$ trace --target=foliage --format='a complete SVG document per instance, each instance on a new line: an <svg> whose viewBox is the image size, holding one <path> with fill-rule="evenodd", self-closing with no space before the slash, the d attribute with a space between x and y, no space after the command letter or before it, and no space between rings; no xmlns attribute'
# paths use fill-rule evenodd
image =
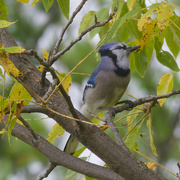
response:
<svg viewBox="0 0 180 180"><path fill-rule="evenodd" d="M98 26L89 30L89 41L93 40L94 37L98 35L100 40L98 46L105 43L114 41L121 42L125 42L128 46L139 45L140 47L138 53L133 53L130 57L131 68L132 72L142 78L143 78L148 74L148 70L153 58L153 54L155 53L157 61L161 64L161 67L167 67L168 69L159 80L157 87L157 95L163 95L169 93L173 90L174 81L176 81L176 76L179 72L178 64L176 60L178 56L180 48L180 17L176 14L175 7L180 8L177 6L168 2L154 3L146 7L145 0L140 1L136 0L129 0L125 1L121 0L113 0L111 6L99 9L98 11L89 11L83 17L78 29L78 36L81 36L82 34L96 23L104 22L109 16L116 6L117 7L117 11L111 20L102 26ZM0 64L4 71L0 70L1 81L3 85L0 86L3 90L0 102L0 106L1 120L2 120L5 114L9 114L7 122L6 122L9 127L1 130L0 134L8 134L8 139L10 143L12 129L16 123L22 124L22 122L18 119L24 106L28 106L29 102L37 104L32 98L25 88L13 78L10 79L14 82L14 86L10 89L8 98L4 96L6 77L2 72L5 71L9 76L18 77L22 76L22 74L15 65L9 59L10 54L28 54L29 52L19 46L4 48L4 44L1 44L0 53ZM148 102L143 105L139 105L127 114L125 116L127 123L123 140L129 149L136 152L141 151L141 138L143 133L149 134L148 141L152 154L158 157L157 147L156 146L153 137L153 113L152 109L155 105L151 102ZM58 3L59 9L70 25L72 23L70 13L70 0L43 0L43 5L46 12L49 13L54 4ZM53 70L61 83L54 86L55 91L56 89L62 97L64 95L58 88L62 85L66 93L68 93L72 82L71 76L80 64L77 67L68 73L61 73L54 69ZM7 17L8 13L5 3L1 0L0 3L0 10L1 14L0 21L0 28L12 26L18 21L10 22ZM50 62L54 55L58 55L59 49L55 52L54 48L48 52L42 48L43 55L40 59L45 61L39 61L40 65L39 71L43 71L43 68L46 68L46 64L41 62ZM62 136L65 130L57 123L52 128L47 139L50 143L54 144L57 137ZM70 42L70 48L65 49L65 54L61 59L69 59L70 62L69 67L74 67L77 62L70 59L75 56L73 56L73 51L72 47L77 45ZM16 0L20 3L25 3L34 6L38 6L39 0L35 0L30 4L29 0ZM74 156L79 157L86 148L83 147L77 151ZM147 162L147 166L155 171L156 163ZM166 98L158 99L161 107L164 105ZM165 50L163 45L164 45L165 41L170 51ZM44 103L49 99L54 92L53 90ZM116 121L117 128L119 125L120 120ZM144 125L146 125L148 129L144 130ZM78 68L78 70L83 72L82 68ZM88 58L86 56L82 62ZM69 56L68 51L72 52ZM34 54L30 54L37 58Z"/></svg>

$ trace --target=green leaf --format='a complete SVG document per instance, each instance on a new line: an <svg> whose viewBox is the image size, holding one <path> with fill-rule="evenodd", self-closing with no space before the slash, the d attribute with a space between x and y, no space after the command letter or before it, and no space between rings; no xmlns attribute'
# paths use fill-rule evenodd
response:
<svg viewBox="0 0 180 180"><path fill-rule="evenodd" d="M56 137L61 136L64 134L65 130L57 123L52 127L52 130L51 131L48 135L47 141L48 141L53 144L56 138Z"/></svg>
<svg viewBox="0 0 180 180"><path fill-rule="evenodd" d="M78 34L79 34L88 27L93 24L94 20L94 17L95 11L89 11L83 18L80 25L78 32Z"/></svg>
<svg viewBox="0 0 180 180"><path fill-rule="evenodd" d="M82 152L85 152L83 151L87 148L85 146L75 152L73 156L78 157L80 156Z"/></svg>
<svg viewBox="0 0 180 180"><path fill-rule="evenodd" d="M10 92L10 96L9 94L11 100L17 100L22 101L23 99L23 104L26 105L28 105L30 101L32 98L31 96L23 86L23 85L18 82L16 82L12 88Z"/></svg>
<svg viewBox="0 0 180 180"><path fill-rule="evenodd" d="M178 65L177 64L175 60L172 55L168 52L166 51L162 51L160 52L156 51L156 56L158 60L160 63L174 71L179 71Z"/></svg>
<svg viewBox="0 0 180 180"><path fill-rule="evenodd" d="M69 19L69 0L57 0L57 1L62 12L66 18L67 19Z"/></svg>
<svg viewBox="0 0 180 180"><path fill-rule="evenodd" d="M46 11L47 12L50 8L54 2L54 0L43 0L43 4Z"/></svg>
<svg viewBox="0 0 180 180"><path fill-rule="evenodd" d="M151 39L146 45L144 48L146 56L148 57L148 62L150 62L152 58L154 47L154 39Z"/></svg>
<svg viewBox="0 0 180 180"><path fill-rule="evenodd" d="M14 53L20 53L25 51L26 50L18 46L14 46L12 47L4 48L0 48L0 52L4 52L13 54Z"/></svg>
<svg viewBox="0 0 180 180"><path fill-rule="evenodd" d="M12 22L11 22L4 20L0 20L0 28L3 28L8 27L13 24L17 22L18 21Z"/></svg>
<svg viewBox="0 0 180 180"><path fill-rule="evenodd" d="M7 8L3 0L0 0L0 20L6 20L8 12Z"/></svg>
<svg viewBox="0 0 180 180"><path fill-rule="evenodd" d="M140 130L141 125L139 125L134 128L126 139L125 142L126 145L129 149L131 152L133 150L137 141L140 136L141 133Z"/></svg>
<svg viewBox="0 0 180 180"><path fill-rule="evenodd" d="M39 1L40 0L33 0L33 1L31 5L31 6L35 6Z"/></svg>
<svg viewBox="0 0 180 180"><path fill-rule="evenodd" d="M13 117L10 122L10 124L8 130L8 138L10 144L10 142L11 134L12 130L15 125L17 118L15 117ZM16 104L16 103L15 102L15 104Z"/></svg>
<svg viewBox="0 0 180 180"><path fill-rule="evenodd" d="M130 10L134 9L135 4L136 0L127 0L127 5L129 9Z"/></svg>
<svg viewBox="0 0 180 180"><path fill-rule="evenodd" d="M130 56L131 59L131 57L134 59L132 59L135 66L136 70L138 73L142 78L144 77L148 67L149 63L149 62L148 58L144 52L145 51L141 51L140 53L135 52L131 54L133 55Z"/></svg>
<svg viewBox="0 0 180 180"><path fill-rule="evenodd" d="M168 46L168 47L174 56L176 59L179 53L180 41L180 40L176 33L175 32L172 26L170 24L169 27L167 27L164 31L165 39Z"/></svg>
<svg viewBox="0 0 180 180"><path fill-rule="evenodd" d="M109 8L104 8L100 9L98 12L94 13L96 14L97 20L98 22L102 22L108 18L109 12ZM90 41L95 35L101 31L101 29L105 28L103 27L100 27L96 28L91 31L90 30L89 36ZM108 24L104 25L107 26L107 25Z"/></svg>
<svg viewBox="0 0 180 180"><path fill-rule="evenodd" d="M166 74L162 76L159 82L157 89L157 95L161 95L171 92L173 88L173 74ZM164 99L160 99L157 101L161 104L159 105L162 106L166 99L167 98L162 98Z"/></svg>

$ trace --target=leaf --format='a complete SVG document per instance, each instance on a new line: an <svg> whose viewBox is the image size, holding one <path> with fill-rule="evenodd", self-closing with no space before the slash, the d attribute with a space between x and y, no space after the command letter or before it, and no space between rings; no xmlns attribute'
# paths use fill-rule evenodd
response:
<svg viewBox="0 0 180 180"><path fill-rule="evenodd" d="M157 23L157 20L153 20L151 21L147 21L149 22L145 23L143 29L144 27L143 33L143 37L142 38L137 45L138 45L142 46L140 48L140 50L143 49L144 45L145 47L149 41L150 41L152 32L153 32L155 27Z"/></svg>
<svg viewBox="0 0 180 180"><path fill-rule="evenodd" d="M152 120L150 116L149 116L147 120L147 123L146 124L149 131L150 139L150 145L153 153L157 158L158 156L156 150L156 148L154 144L153 137L152 124Z"/></svg>
<svg viewBox="0 0 180 180"><path fill-rule="evenodd" d="M86 148L85 146L75 152L73 155L75 157L79 157L82 153L82 151L83 153Z"/></svg>
<svg viewBox="0 0 180 180"><path fill-rule="evenodd" d="M127 0L127 5L130 12L132 9L134 9L135 4L136 0Z"/></svg>
<svg viewBox="0 0 180 180"><path fill-rule="evenodd" d="M44 59L47 60L49 55L49 53L45 50L42 48L40 49L42 50Z"/></svg>
<svg viewBox="0 0 180 180"><path fill-rule="evenodd" d="M149 8L147 12L143 15L141 17L138 21L138 27L139 31L143 31L145 28L145 26L144 28L145 24L149 22L151 16L155 9L156 8L160 6L162 4L160 3L154 3L156 4L152 4Z"/></svg>
<svg viewBox="0 0 180 180"><path fill-rule="evenodd" d="M38 69L41 73L43 69L43 65L39 65Z"/></svg>
<svg viewBox="0 0 180 180"><path fill-rule="evenodd" d="M0 132L0 134L3 134L7 132L5 129L2 129Z"/></svg>
<svg viewBox="0 0 180 180"><path fill-rule="evenodd" d="M39 1L40 0L33 0L33 1L31 5L31 6L35 6Z"/></svg>
<svg viewBox="0 0 180 180"><path fill-rule="evenodd" d="M0 64L4 69L8 75L12 75L16 77L24 75L23 74L23 73L19 71L16 67L12 62L12 61L9 60L9 56L8 55L4 53L0 53Z"/></svg>
<svg viewBox="0 0 180 180"><path fill-rule="evenodd" d="M161 95L171 92L173 87L173 74L166 74L162 76L159 82L157 89L157 95ZM159 101L161 108L164 102L165 102L166 98L161 99L157 100Z"/></svg>
<svg viewBox="0 0 180 180"><path fill-rule="evenodd" d="M65 130L57 123L52 127L52 130L51 131L48 135L47 141L48 141L53 144L56 138L56 137L61 136L64 134Z"/></svg>
<svg viewBox="0 0 180 180"><path fill-rule="evenodd" d="M30 0L15 0L19 2L26 3L26 5L29 1Z"/></svg>
<svg viewBox="0 0 180 180"><path fill-rule="evenodd" d="M5 114L10 110L9 102L10 101L4 98L5 97L0 96L0 121L3 119Z"/></svg>
<svg viewBox="0 0 180 180"><path fill-rule="evenodd" d="M157 19L159 21L158 26L160 30L164 30L169 24L169 20L171 16L172 17L174 11L174 7L172 6L167 5L166 3L162 3L161 7L160 5L157 11L154 12L158 14Z"/></svg>
<svg viewBox="0 0 180 180"><path fill-rule="evenodd" d="M12 22L11 22L4 20L0 20L0 28L3 28L8 27L13 24L17 22L18 21Z"/></svg>
<svg viewBox="0 0 180 180"><path fill-rule="evenodd" d="M142 78L144 77L148 67L149 63L148 56L147 58L146 54L142 51L138 53L132 53L132 55L130 57L134 58L133 59L136 70L138 73Z"/></svg>
<svg viewBox="0 0 180 180"><path fill-rule="evenodd" d="M10 94L9 96L11 100L17 100L18 104L19 103L23 100L23 104L26 105L28 105L30 101L31 99L32 101L32 97L31 96L24 87L23 85L18 82L17 81L11 89Z"/></svg>
<svg viewBox="0 0 180 180"><path fill-rule="evenodd" d="M94 17L95 11L89 11L83 18L82 20L79 28L78 33L80 36L80 33L88 27L93 24L94 20Z"/></svg>
<svg viewBox="0 0 180 180"><path fill-rule="evenodd" d="M170 53L166 51L162 51L160 52L156 51L156 56L159 62L165 66L166 66L172 70L175 71L179 71L179 69L177 64L174 58L173 57Z"/></svg>
<svg viewBox="0 0 180 180"><path fill-rule="evenodd" d="M67 94L68 94L69 90L69 89L71 85L72 80L70 75L67 76L67 78L65 73L59 73L57 70L56 72L58 75L58 79L59 77L60 83L66 76L66 78L62 83L63 86Z"/></svg>
<svg viewBox="0 0 180 180"><path fill-rule="evenodd" d="M109 12L109 8L102 8L97 12L95 13L97 18L98 23L99 22L102 22L108 18ZM101 31L101 28L102 30L105 26L108 26L106 25L103 27L99 27L94 29L90 31L89 36L90 41L95 35ZM93 18L93 23L94 21L94 16Z"/></svg>
<svg viewBox="0 0 180 180"><path fill-rule="evenodd" d="M171 25L168 26L170 27L168 27L163 31L164 33L165 39L168 46L168 47L172 53L175 58L177 58L177 57L179 53L180 40L174 31Z"/></svg>
<svg viewBox="0 0 180 180"><path fill-rule="evenodd" d="M69 19L69 0L57 0L57 1L62 12L66 18L67 19Z"/></svg>
<svg viewBox="0 0 180 180"><path fill-rule="evenodd" d="M0 0L0 20L6 20L8 12L7 8L3 0Z"/></svg>
<svg viewBox="0 0 180 180"><path fill-rule="evenodd" d="M148 162L146 162L145 165L150 169L154 171L155 171L156 167L156 163Z"/></svg>
<svg viewBox="0 0 180 180"><path fill-rule="evenodd" d="M133 123L138 115L139 114L133 114L135 113L140 110L134 109L127 114L130 116L127 116L128 129L128 133L133 127ZM129 115L132 114L134 115Z"/></svg>
<svg viewBox="0 0 180 180"><path fill-rule="evenodd" d="M43 4L46 11L47 13L48 11L54 2L54 0L43 0Z"/></svg>
<svg viewBox="0 0 180 180"><path fill-rule="evenodd" d="M25 51L26 50L18 46L14 46L12 47L4 48L0 48L0 52L11 53L11 54L16 53L20 53Z"/></svg>
<svg viewBox="0 0 180 180"><path fill-rule="evenodd" d="M9 125L8 130L8 138L10 144L11 133L14 126L16 122L17 118L16 117L12 117L12 118Z"/></svg>
<svg viewBox="0 0 180 180"><path fill-rule="evenodd" d="M135 127L128 136L125 141L126 146L128 147L131 152L134 148L137 141L140 136L141 133L140 130L141 125L139 125Z"/></svg>

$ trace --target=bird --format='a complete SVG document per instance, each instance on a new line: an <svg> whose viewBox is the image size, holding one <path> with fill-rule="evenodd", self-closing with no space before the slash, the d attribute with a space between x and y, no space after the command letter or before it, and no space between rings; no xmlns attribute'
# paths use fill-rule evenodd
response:
<svg viewBox="0 0 180 180"><path fill-rule="evenodd" d="M118 42L110 42L103 45L99 48L99 52L101 57L101 60L99 64L92 73L84 89L82 101L82 106L80 111L84 116L90 120L93 118L92 114L97 115L103 108L112 107L117 104L120 99L123 95L130 81L131 75L129 58L129 54L137 49L141 46L128 46L122 43ZM70 135L65 147L63 150L69 154L74 154L79 143L76 137Z"/></svg>

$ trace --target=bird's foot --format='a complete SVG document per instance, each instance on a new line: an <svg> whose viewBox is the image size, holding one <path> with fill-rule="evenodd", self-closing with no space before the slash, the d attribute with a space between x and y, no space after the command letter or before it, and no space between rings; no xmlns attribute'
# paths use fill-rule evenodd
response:
<svg viewBox="0 0 180 180"><path fill-rule="evenodd" d="M125 101L121 101L117 103L116 104L116 105L121 104L125 103L124 104L126 105L127 103L129 106L129 110L132 110L134 107L134 102L130 100L123 100Z"/></svg>
<svg viewBox="0 0 180 180"><path fill-rule="evenodd" d="M107 110L112 112L112 117L114 118L116 114L115 108L111 107L100 107L97 109L102 110Z"/></svg>

